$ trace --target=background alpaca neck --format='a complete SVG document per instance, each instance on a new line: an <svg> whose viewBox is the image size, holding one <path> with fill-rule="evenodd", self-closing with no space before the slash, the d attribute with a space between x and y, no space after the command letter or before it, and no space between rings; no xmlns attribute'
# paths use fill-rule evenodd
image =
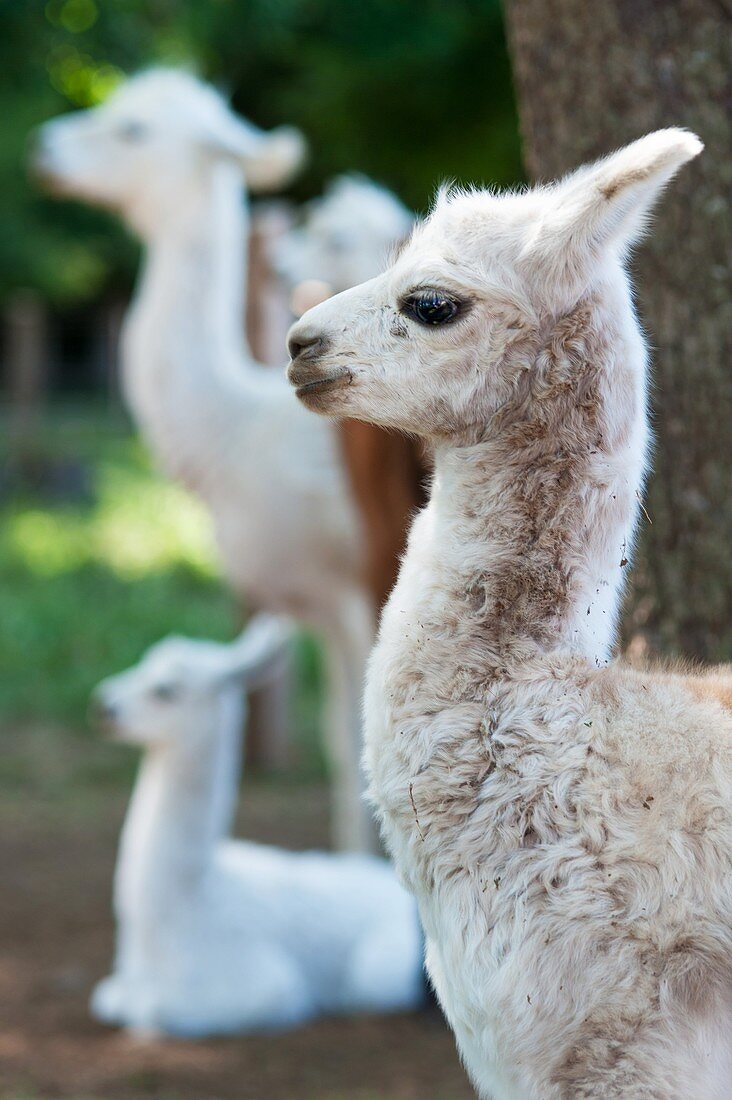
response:
<svg viewBox="0 0 732 1100"><path fill-rule="evenodd" d="M246 349L242 322L246 287L246 261L249 227L249 216L240 168L223 163L213 166L209 173L170 198L170 208L144 226L142 233L147 249L147 257L135 307L136 316L154 311L157 321L203 335L210 344L212 357L223 349L230 355L237 352L243 355Z"/></svg>
<svg viewBox="0 0 732 1100"><path fill-rule="evenodd" d="M212 464L211 443L231 437L233 409L240 418L246 364L251 361L243 330L248 215L239 171L231 165L217 165L206 180L171 198L171 210L146 228L147 254L138 291L127 319L123 351L123 380L126 397L135 416L161 455L169 472L195 488L197 477Z"/></svg>
<svg viewBox="0 0 732 1100"><path fill-rule="evenodd" d="M240 768L241 695L232 692L220 699L212 709L210 730L203 730L194 744L163 744L146 749L127 814L122 835L116 881L117 906L133 917L176 904L179 899L196 891L209 866L216 845L231 832L237 799Z"/></svg>
<svg viewBox="0 0 732 1100"><path fill-rule="evenodd" d="M441 558L455 574L482 641L493 648L497 665L514 656L555 648L568 649L598 666L608 661L614 638L620 594L638 511L646 452L645 353L628 305L614 316L603 302L587 301L556 323L532 365L519 376L509 403L497 411L478 442L460 447L438 447L433 501L442 542Z"/></svg>

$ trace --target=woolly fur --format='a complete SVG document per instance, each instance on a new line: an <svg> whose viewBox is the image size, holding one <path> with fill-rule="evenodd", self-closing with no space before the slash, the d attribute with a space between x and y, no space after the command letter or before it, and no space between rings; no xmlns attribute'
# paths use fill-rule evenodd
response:
<svg viewBox="0 0 732 1100"><path fill-rule="evenodd" d="M136 667L103 682L97 690L97 706L111 734L145 749L122 834L115 878L115 908L118 926L117 950L113 973L95 988L90 1006L96 1018L137 1031L189 1036L290 1027L325 1013L399 1011L419 1007L424 995L420 931L414 903L385 861L368 855L293 852L230 838L238 799L242 729L246 718L244 689L266 681L291 633L285 621L258 615L231 645L173 637L155 645Z"/></svg>
<svg viewBox="0 0 732 1100"><path fill-rule="evenodd" d="M663 185L702 148L694 135L672 129L653 134L557 184L518 195L445 194L389 272L306 313L291 337L320 351L288 368L298 388L316 376L331 380L318 389L298 389L304 403L325 414L360 417L424 436L436 452L431 502L415 521L398 583L387 606L369 668L365 707L366 761L386 843L421 909L431 976L479 1096L496 1100L565 1100L594 1097L724 1100L732 1091L732 722L729 670L703 674L637 671L610 660L622 580L627 571L647 460L646 357L623 263ZM422 327L404 309L405 296L429 286L461 300L464 310L450 326Z"/></svg>

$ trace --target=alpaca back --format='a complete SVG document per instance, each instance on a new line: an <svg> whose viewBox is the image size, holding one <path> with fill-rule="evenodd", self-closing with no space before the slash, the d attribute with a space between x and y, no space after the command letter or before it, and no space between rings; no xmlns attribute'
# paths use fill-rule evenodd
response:
<svg viewBox="0 0 732 1100"><path fill-rule="evenodd" d="M238 928L241 945L273 940L297 961L319 1012L343 1011L355 1004L360 993L351 976L361 945L373 950L384 1007L389 1006L390 992L383 975L393 974L394 994L405 1005L418 1003L422 995L421 936L414 902L398 882L392 868L380 857L316 852L296 853L236 840L220 845L209 887L220 895L214 904L207 905L215 926L211 931L211 943L226 937L225 927ZM236 965L237 946L232 943L231 967Z"/></svg>

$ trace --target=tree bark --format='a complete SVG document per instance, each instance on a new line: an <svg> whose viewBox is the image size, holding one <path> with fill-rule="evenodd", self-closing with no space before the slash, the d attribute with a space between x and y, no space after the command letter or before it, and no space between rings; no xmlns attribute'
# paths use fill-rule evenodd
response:
<svg viewBox="0 0 732 1100"><path fill-rule="evenodd" d="M661 203L648 240L640 247L634 273L640 315L652 349L653 376L652 401L655 452L646 505L651 522L644 517L626 618L626 638L641 634L653 650L709 658L729 658L732 653L732 301L730 290L730 196L732 192L732 5L729 0L608 0L593 4L583 0L504 0L520 113L526 167L530 177L548 179L656 128L683 125L700 134L707 150L675 180Z"/></svg>
<svg viewBox="0 0 732 1100"><path fill-rule="evenodd" d="M5 311L5 370L7 397L10 413L8 429L8 451L10 465L16 478L33 477L39 458L39 446L43 411L48 397L48 365L49 361L47 312L45 303L33 289L17 290L8 301Z"/></svg>

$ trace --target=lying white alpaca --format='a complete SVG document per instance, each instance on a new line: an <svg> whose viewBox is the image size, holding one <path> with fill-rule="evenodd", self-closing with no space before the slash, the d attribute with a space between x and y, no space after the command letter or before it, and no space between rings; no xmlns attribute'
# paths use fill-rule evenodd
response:
<svg viewBox="0 0 732 1100"><path fill-rule="evenodd" d="M702 148L696 136L674 129L657 132L553 186L501 197L483 192L446 194L388 273L315 308L292 329L290 377L306 405L328 415L357 417L424 435L435 449L436 476L431 500L414 525L397 586L387 606L369 669L366 704L367 765L386 840L419 904L427 939L427 965L479 1094L497 1100L575 1100L592 1097L727 1100L732 1091L732 693L719 679L637 671L608 662L647 461L646 356L623 263L663 185Z"/></svg>
<svg viewBox="0 0 732 1100"><path fill-rule="evenodd" d="M52 121L41 128L37 149L38 168L62 191L119 210L148 247L143 276L124 328L122 388L140 429L165 470L201 496L211 511L226 578L252 609L288 612L318 629L325 636L330 690L326 735L334 781L333 835L336 847L360 851L374 847L375 835L370 812L362 801L360 706L365 663L374 635L374 610L364 582L364 560L358 519L342 468L333 427L317 421L293 403L284 377L253 362L244 342L242 318L247 220L244 184L257 190L282 184L301 160L302 140L286 128L266 135L235 115L212 89L180 71L155 70L131 79L101 107Z"/></svg>
<svg viewBox="0 0 732 1100"><path fill-rule="evenodd" d="M272 249L272 263L279 275L294 289L293 308L296 314L332 294L346 290L375 276L383 271L395 247L410 234L415 216L387 189L360 175L344 175L333 180L322 197L308 204L303 223L276 239Z"/></svg>
<svg viewBox="0 0 732 1100"><path fill-rule="evenodd" d="M260 616L230 645L172 637L153 647L136 668L102 682L96 693L96 710L111 734L144 748L144 757L123 828L115 880L118 945L114 973L96 987L90 1007L99 1020L140 1030L191 1036L292 1026L322 1013L402 1011L417 1006L423 998L421 937L415 905L385 861L366 855L298 854L229 838L237 799L245 687L261 682L289 635L282 620Z"/></svg>

